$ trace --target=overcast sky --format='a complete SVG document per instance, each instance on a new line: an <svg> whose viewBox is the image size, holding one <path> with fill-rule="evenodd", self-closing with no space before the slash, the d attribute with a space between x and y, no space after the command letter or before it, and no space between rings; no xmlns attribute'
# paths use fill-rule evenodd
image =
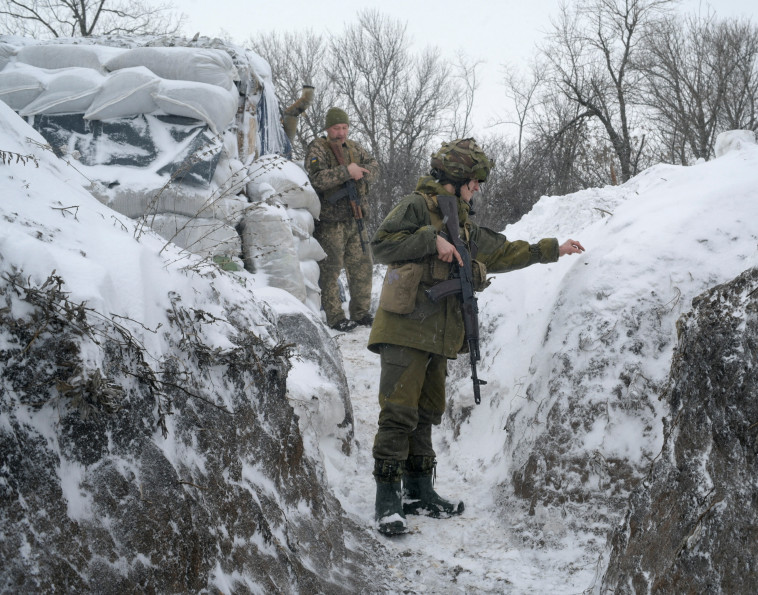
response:
<svg viewBox="0 0 758 595"><path fill-rule="evenodd" d="M496 0L488 4L471 2L400 0L291 0L284 2L256 2L248 0L183 0L177 4L188 17L186 33L191 36L197 32L210 37L226 33L240 44L257 34L269 31L278 32L312 30L319 33L339 33L345 25L356 22L356 12L367 9L374 9L407 23L409 35L418 48L430 45L439 46L452 61L460 49L471 59L485 61L478 71L481 81L474 118L480 134L505 111L499 106L503 101L502 64L524 65L534 53L534 45L543 39L550 26L550 19L558 14L559 0ZM756 0L712 0L719 17L746 16L758 23ZM689 12L706 9L708 4L699 0L680 0L680 8Z"/></svg>

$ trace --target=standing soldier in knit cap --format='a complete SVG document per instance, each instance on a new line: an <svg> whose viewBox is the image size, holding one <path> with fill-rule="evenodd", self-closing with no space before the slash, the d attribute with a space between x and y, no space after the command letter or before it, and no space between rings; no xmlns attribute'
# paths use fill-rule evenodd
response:
<svg viewBox="0 0 758 595"><path fill-rule="evenodd" d="M371 326L373 319L370 313L371 291L373 263L363 228L363 218L370 207L366 200L369 193L369 185L377 176L379 167L375 158L356 142L348 139L349 121L346 111L334 106L327 111L324 128L327 136L315 139L308 147L305 162L310 180L321 201L321 216L315 227L314 236L328 256L319 262L322 305L329 327L341 331L350 331L358 325ZM350 295L349 309L350 319L345 318L339 291L338 278L344 267Z"/></svg>

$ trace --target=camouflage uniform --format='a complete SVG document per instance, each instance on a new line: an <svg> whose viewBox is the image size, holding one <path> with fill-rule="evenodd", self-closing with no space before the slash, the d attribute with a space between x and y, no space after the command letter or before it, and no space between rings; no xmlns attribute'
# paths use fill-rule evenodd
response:
<svg viewBox="0 0 758 595"><path fill-rule="evenodd" d="M351 178L346 166L339 164L325 137L315 139L309 146L305 160L310 180L321 201L321 213L314 232L314 236L328 256L319 262L320 272L321 301L329 326L333 326L345 318L339 293L338 278L341 271L345 267L350 295L349 311L351 320L357 321L369 315L371 298L372 260L368 244L364 253L361 246L358 230L349 201L345 197L333 204L327 199L343 187ZM347 163L353 162L370 171L361 180L355 181L365 219L370 207L368 202L369 184L378 176L378 162L358 143L348 139L343 145L343 152Z"/></svg>
<svg viewBox="0 0 758 595"><path fill-rule="evenodd" d="M375 516L378 531L386 535L399 535L409 531L405 515L423 514L435 518L445 518L464 513L463 501L441 497L435 490L436 460L432 442L432 426L439 424L445 409L445 386L448 360L468 349L459 294L453 294L434 302L424 292L458 273L458 264L443 261L454 258L455 252L439 206L439 196L456 197L459 226L454 244L471 255L471 282L475 292L488 287L487 272L498 273L522 268L533 264L555 262L563 251L556 239L542 239L536 245L523 241L508 241L505 236L477 225L469 219L471 199L494 165L472 137L447 142L430 157L430 176L421 177L414 193L403 198L384 220L372 238L372 251L378 262L388 265L376 314L367 347L381 356L381 370L379 392L380 414L373 450L376 487ZM583 250L577 242L569 250Z"/></svg>
<svg viewBox="0 0 758 595"><path fill-rule="evenodd" d="M423 291L449 277L452 265L437 258L436 237L442 226L442 216L436 204L436 194L449 194L433 177L422 177L415 192L407 196L390 212L372 238L371 247L376 261L388 265L388 274L407 263L421 264L420 279L408 313L393 313L383 308L381 300L371 331L368 348L381 355L380 408L379 425L372 454L376 460L404 461L410 457L434 457L431 436L431 426L439 424L445 408L445 380L447 373L447 359L453 359L465 349L463 320L458 295L451 295L435 303ZM487 269L479 274L479 290L486 286L486 273L501 273L540 263L548 263L558 261L558 240L551 238L533 244L523 241L508 241L505 236L478 225L468 218L470 205L459 198L458 207L461 240L470 247L472 241L478 248L477 261Z"/></svg>

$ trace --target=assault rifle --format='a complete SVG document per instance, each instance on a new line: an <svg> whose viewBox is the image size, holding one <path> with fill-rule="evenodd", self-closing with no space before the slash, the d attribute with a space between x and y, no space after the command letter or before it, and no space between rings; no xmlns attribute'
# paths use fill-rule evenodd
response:
<svg viewBox="0 0 758 595"><path fill-rule="evenodd" d="M478 308L477 298L474 291L472 261L471 255L459 236L459 223L456 196L439 195L437 199L439 207L443 215L443 222L446 226L449 238L460 255L463 262L463 267L456 263L457 273L455 277L437 284L426 291L427 296L434 302L453 294L458 294L460 300L465 332L465 340L468 342L475 402L477 404L481 403L480 386L487 383L477 377L476 363L480 360L479 339Z"/></svg>
<svg viewBox="0 0 758 595"><path fill-rule="evenodd" d="M350 179L337 191L331 195L327 199L331 204L335 204L340 200L344 198L348 198L352 211L352 213L357 225L362 251L366 253L366 243L363 236L364 228L364 224L360 198L357 191L355 180ZM329 144L337 160L340 165L346 165L341 143L329 141Z"/></svg>

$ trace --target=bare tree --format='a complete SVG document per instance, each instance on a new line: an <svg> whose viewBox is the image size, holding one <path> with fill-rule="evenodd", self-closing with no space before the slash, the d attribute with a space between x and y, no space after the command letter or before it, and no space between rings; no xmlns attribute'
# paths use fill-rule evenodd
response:
<svg viewBox="0 0 758 595"><path fill-rule="evenodd" d="M712 154L719 112L726 89L727 73L720 73L724 59L723 42L716 33L713 15L702 21L692 16L686 18L683 27L677 19L669 18L655 26L648 38L645 50L638 65L646 75L647 102L671 153L672 160L686 165L690 157L707 159Z"/></svg>
<svg viewBox="0 0 758 595"><path fill-rule="evenodd" d="M472 115L476 93L480 85L477 71L483 61L472 61L460 50L457 54L457 60L455 66L455 77L459 83L460 92L454 95L454 115L451 132L451 138L465 138L471 136L473 126Z"/></svg>
<svg viewBox="0 0 758 595"><path fill-rule="evenodd" d="M633 60L646 28L670 4L672 0L579 0L571 10L565 4L554 27L550 44L542 51L550 65L554 80L566 97L581 107L576 119L593 118L600 122L614 151L620 170L620 181L626 181L637 172L640 155L644 145L644 139L635 139L632 105L635 100L634 94L640 83L641 74L633 68Z"/></svg>
<svg viewBox="0 0 758 595"><path fill-rule="evenodd" d="M733 62L733 68L728 69L729 75L726 81L726 90L723 96L723 108L720 113L721 128L725 130L736 129L744 129L758 131L758 27L749 21L741 20L726 21L719 29L725 40L725 57Z"/></svg>
<svg viewBox="0 0 758 595"><path fill-rule="evenodd" d="M648 37L639 66L646 76L646 101L666 152L662 157L667 161L686 164L692 159L710 159L713 155L716 135L722 130L736 128L755 129L758 82L757 60L758 54L758 30L747 22L733 21L718 21L712 13L705 17L689 16L682 20L669 18L655 26Z"/></svg>
<svg viewBox="0 0 758 595"><path fill-rule="evenodd" d="M96 35L123 34L172 34L178 32L186 18L183 14L177 15L173 4L169 3L154 4L145 0L0 0L0 14L3 18L0 24L0 32L8 34L40 38L61 37L86 37Z"/></svg>
<svg viewBox="0 0 758 595"><path fill-rule="evenodd" d="M310 142L322 133L326 111L332 106L341 102L336 89L331 83L328 71L329 53L330 49L327 39L310 31L302 33L266 34L258 38L250 38L248 45L265 59L271 67L277 97L282 106L290 105L298 99L303 85L312 85L315 90L312 105L300 116L293 148L293 158L302 159Z"/></svg>
<svg viewBox="0 0 758 595"><path fill-rule="evenodd" d="M345 108L350 113L353 131L380 162L381 174L373 192L380 204L371 213L372 224L380 221L395 201L414 185L419 172L428 169L430 150L449 134L458 90L449 67L444 63L436 49L427 49L419 55L412 54L406 31L406 26L375 11L359 12L357 24L347 27L343 34L331 39L331 71L332 83L345 103Z"/></svg>
<svg viewBox="0 0 758 595"><path fill-rule="evenodd" d="M514 140L508 140L501 136L492 136L485 141L487 150L495 159L496 165L482 191L483 204L476 209L478 214L483 213L487 220L500 226L520 219L544 195L566 194L594 185L605 185L611 181L610 169L615 158L602 128L593 119L579 115L587 110L566 96L548 75L545 67L538 61L534 61L527 76L508 68L504 68L505 95L512 107L509 115L501 118L495 125L507 125L515 130Z"/></svg>
<svg viewBox="0 0 758 595"><path fill-rule="evenodd" d="M549 173L544 166L547 154L528 140L538 132L534 120L540 100L544 70L534 63L527 78L509 66L503 66L503 81L506 99L511 107L508 115L501 115L491 126L507 126L515 131L515 142L510 135L493 134L483 140L483 146L495 164L486 184L482 185L482 199L475 209L479 219L487 222L488 227L501 229L508 223L515 222L528 212L541 195L546 185L545 180Z"/></svg>
<svg viewBox="0 0 758 595"><path fill-rule="evenodd" d="M613 151L608 152L609 145L602 128L591 119L578 117L584 108L555 89L549 89L543 96L534 119L534 133L528 142L529 168L544 168L544 174L537 189L541 194L562 195L595 185L605 185L612 182L610 163L613 159Z"/></svg>
<svg viewBox="0 0 758 595"><path fill-rule="evenodd" d="M523 176L526 171L515 164L517 152L514 141L502 135L493 135L482 139L482 147L495 165L489 175L487 182L481 186L481 196L475 198L472 204L472 217L490 229L501 230L509 223L517 221L530 210L536 200L524 193L525 186Z"/></svg>
<svg viewBox="0 0 758 595"><path fill-rule="evenodd" d="M496 165L482 191L482 205L476 208L478 216L499 226L517 221L544 195L562 195L595 185L604 185L610 182L609 164L614 158L601 128L592 126L592 119L576 118L580 106L570 101L561 93L548 87L540 90L539 100L534 98L524 133L514 141L496 136L485 139L485 149L494 158ZM524 114L525 103L521 103L520 114ZM521 89L526 95L530 93L526 86Z"/></svg>
<svg viewBox="0 0 758 595"><path fill-rule="evenodd" d="M517 140L516 147L516 167L521 165L526 137L529 132L535 114L542 100L540 94L544 92L545 80L545 67L541 64L535 62L531 65L528 78L513 68L506 65L503 66L503 83L505 90L505 95L512 107L512 112L510 116L501 119L493 125L505 124L515 127Z"/></svg>

